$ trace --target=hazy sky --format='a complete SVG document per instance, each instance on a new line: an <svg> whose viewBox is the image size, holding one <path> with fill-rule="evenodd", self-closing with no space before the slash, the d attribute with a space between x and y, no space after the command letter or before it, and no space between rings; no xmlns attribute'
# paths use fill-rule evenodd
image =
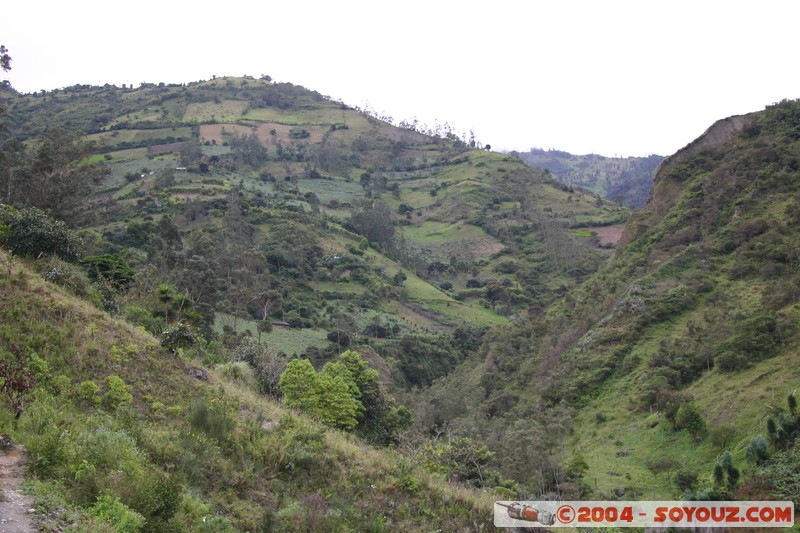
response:
<svg viewBox="0 0 800 533"><path fill-rule="evenodd" d="M4 76L21 92L83 84L198 81L224 75L271 75L275 80L296 83L356 106L367 106L398 119L415 117L427 124L450 122L458 131L474 130L478 139L498 149L558 148L575 153L614 155L671 154L694 139L717 119L761 109L784 98L800 98L797 29L800 1L569 0L401 1L314 0L183 2L175 0L122 2L16 0L5 4L0 22L0 43L11 50L13 70Z"/></svg>

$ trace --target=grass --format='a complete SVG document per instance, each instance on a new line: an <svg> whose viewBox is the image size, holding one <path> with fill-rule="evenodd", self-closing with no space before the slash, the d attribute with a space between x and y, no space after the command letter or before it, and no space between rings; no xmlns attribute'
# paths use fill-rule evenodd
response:
<svg viewBox="0 0 800 533"><path fill-rule="evenodd" d="M358 182L349 182L339 179L331 180L302 178L297 181L298 190L303 194L310 192L314 193L322 204L327 204L334 200L345 203L354 203L364 197L364 190Z"/></svg>
<svg viewBox="0 0 800 533"><path fill-rule="evenodd" d="M508 323L508 319L495 313L494 312L479 305L472 305L452 300L443 301L441 300L426 301L427 306L438 313L445 314L457 318L466 322L484 326L489 325L498 325Z"/></svg>
<svg viewBox="0 0 800 533"><path fill-rule="evenodd" d="M189 122L202 122L211 120L215 120L223 122L235 121L241 118L246 109L250 106L249 102L244 100L223 100L218 103L213 102L191 103L187 105L183 120Z"/></svg>
<svg viewBox="0 0 800 533"><path fill-rule="evenodd" d="M324 107L316 109L288 110L283 110L275 108L261 108L251 109L244 117L245 119L266 122L273 122L281 124L296 125L324 125L342 123L347 123L348 118L352 118L352 115L342 110L331 107Z"/></svg>
<svg viewBox="0 0 800 533"><path fill-rule="evenodd" d="M461 222L451 223L445 223L433 221L424 221L424 222L407 226L402 226L401 230L407 240L423 244L433 244L440 245L457 241L474 241L480 239L490 238L483 229L473 225Z"/></svg>
<svg viewBox="0 0 800 533"><path fill-rule="evenodd" d="M301 328L289 328L273 327L272 332L261 334L261 342L286 354L292 356L300 355L310 347L325 348L331 344L326 338L327 332L321 329ZM257 325L255 321L239 318L236 322L236 332L241 333L250 331L253 338L257 338ZM233 326L234 321L232 316L224 313L217 313L214 328L218 333L222 332L223 325Z"/></svg>
<svg viewBox="0 0 800 533"><path fill-rule="evenodd" d="M405 530L462 530L473 527L489 528L493 493L456 487L410 463L397 451L368 448L352 435L321 427L318 423L226 378L220 371L209 370L211 386L188 375L188 366L200 364L163 351L155 338L101 312L49 284L0 250L0 263L11 265L0 273L0 306L5 314L0 333L0 347L29 350L38 342L37 353L48 365L37 364L40 382L17 423L4 403L0 403L0 430L26 446L34 473L27 482L44 530L75 528L114 531L114 517L92 516L97 495L108 494L120 513L136 512L146 517L153 530L258 530L265 517L272 520L272 530L295 530L298 524L305 530L366 531L377 524ZM75 384L91 380L106 388L104 377L112 372L124 379L134 397L133 410L116 407L105 400L98 404L69 392ZM220 492L219 485L237 489ZM302 506L311 498L317 506Z"/></svg>
<svg viewBox="0 0 800 533"><path fill-rule="evenodd" d="M319 281L312 283L312 287L317 291L322 292L329 292L343 294L362 294L368 289L363 285L356 282Z"/></svg>

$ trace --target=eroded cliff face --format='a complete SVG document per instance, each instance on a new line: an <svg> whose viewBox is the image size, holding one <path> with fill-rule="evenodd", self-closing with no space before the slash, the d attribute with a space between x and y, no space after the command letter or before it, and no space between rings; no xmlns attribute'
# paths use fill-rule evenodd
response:
<svg viewBox="0 0 800 533"><path fill-rule="evenodd" d="M674 154L664 159L656 173L653 186L645 206L630 219L618 246L623 247L645 231L649 227L660 222L683 190L683 180L681 176L687 171L693 170L693 159L730 142L736 142L736 136L754 123L756 119L755 112L744 115L738 115L719 120L706 130L702 135Z"/></svg>

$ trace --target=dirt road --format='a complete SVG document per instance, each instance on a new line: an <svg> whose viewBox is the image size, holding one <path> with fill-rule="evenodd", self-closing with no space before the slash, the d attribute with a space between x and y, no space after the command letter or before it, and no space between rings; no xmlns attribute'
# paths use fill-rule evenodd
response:
<svg viewBox="0 0 800 533"><path fill-rule="evenodd" d="M23 447L16 445L5 451L0 450L0 533L36 533L33 519L34 515L30 512L33 506L31 498L23 494L19 489L26 471L26 456Z"/></svg>

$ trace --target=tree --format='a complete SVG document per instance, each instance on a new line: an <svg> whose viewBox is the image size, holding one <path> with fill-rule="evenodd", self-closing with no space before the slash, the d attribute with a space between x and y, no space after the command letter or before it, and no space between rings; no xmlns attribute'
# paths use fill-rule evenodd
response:
<svg viewBox="0 0 800 533"><path fill-rule="evenodd" d="M645 463L646 468L655 476L657 476L662 473L667 473L668 482L671 482L670 477L670 472L674 471L680 466L679 462L673 459L664 457L654 460L650 460Z"/></svg>
<svg viewBox="0 0 800 533"><path fill-rule="evenodd" d="M750 442L746 450L745 457L748 462L759 464L769 458L769 453L767 443L763 436L759 435Z"/></svg>
<svg viewBox="0 0 800 533"><path fill-rule="evenodd" d="M296 359L289 362L281 376L279 382L279 386L284 398L284 401L287 407L299 409L305 411L312 411L316 405L316 399L313 394L316 371L307 359Z"/></svg>
<svg viewBox="0 0 800 533"><path fill-rule="evenodd" d="M5 73L11 70L11 63L12 59L9 54L9 50L3 45L0 45L0 66Z"/></svg>
<svg viewBox="0 0 800 533"><path fill-rule="evenodd" d="M395 230L391 217L391 213L387 206L379 201L364 204L359 210L353 213L350 223L354 230L365 237L371 242L375 242L387 249L392 249Z"/></svg>
<svg viewBox="0 0 800 533"><path fill-rule="evenodd" d="M278 397L281 391L279 385L281 376L288 364L287 358L273 349L269 348L262 344L246 338L234 351L233 358L237 361L243 361L250 365L255 372L257 382L262 392L274 397Z"/></svg>
<svg viewBox="0 0 800 533"><path fill-rule="evenodd" d="M81 244L78 236L62 222L54 219L39 209L33 209L27 208L18 210L4 206L0 208L0 228L5 228L3 232L4 236L2 244L17 255L31 257L39 257L43 255L54 255L68 261L76 261L81 255Z"/></svg>
<svg viewBox="0 0 800 533"><path fill-rule="evenodd" d="M87 158L94 152L94 143L86 140L81 132L69 132L59 127L52 127L44 134L34 151L26 156L21 169L12 176L16 183L10 201L35 207L52 212L57 219L69 220L75 216L84 205L93 185L97 184L108 173L108 169L101 163L92 162Z"/></svg>
<svg viewBox="0 0 800 533"><path fill-rule="evenodd" d="M582 478L585 473L589 470L589 466L584 457L579 451L573 451L565 466L569 475L574 478Z"/></svg>
<svg viewBox="0 0 800 533"><path fill-rule="evenodd" d="M715 487L723 488L723 484L730 492L734 490L738 484L740 476L740 471L733 465L731 453L726 450L721 456L714 468L713 473Z"/></svg>
<svg viewBox="0 0 800 533"><path fill-rule="evenodd" d="M698 478L697 473L685 470L681 470L676 474L675 479L675 484L678 489L685 491L689 491L693 489L697 482Z"/></svg>
<svg viewBox="0 0 800 533"><path fill-rule="evenodd" d="M317 399L317 404L313 414L322 422L333 427L346 430L352 430L357 425L359 412L363 410L363 405L352 394L351 386L344 377L325 372L317 373L314 383L313 393Z"/></svg>
<svg viewBox="0 0 800 533"><path fill-rule="evenodd" d="M158 299L164 307L165 319L166 323L169 319L169 313L173 302L175 298L175 294L173 289L171 285L165 283L160 285L157 289L157 297Z"/></svg>
<svg viewBox="0 0 800 533"><path fill-rule="evenodd" d="M692 402L684 402L679 407L675 416L675 425L676 429L686 429L695 437L704 432L705 428L704 420Z"/></svg>
<svg viewBox="0 0 800 533"><path fill-rule="evenodd" d="M469 437L462 437L452 438L448 435L447 442L439 442L426 446L423 451L426 466L429 470L438 471L446 475L448 480L468 483L478 487L483 487L486 473L490 460L495 454L484 446L479 444Z"/></svg>
<svg viewBox="0 0 800 533"><path fill-rule="evenodd" d="M119 254L104 254L99 256L88 256L83 258L81 262L87 269L90 277L94 280L103 279L105 280L117 289L124 289L128 287L133 280L135 272Z"/></svg>
<svg viewBox="0 0 800 533"><path fill-rule="evenodd" d="M346 430L352 430L358 422L357 417L363 406L353 395L354 384L348 382L343 366L317 373L309 361L304 359L291 361L281 376L279 384L285 403L288 407L302 410L327 425Z"/></svg>
<svg viewBox="0 0 800 533"><path fill-rule="evenodd" d="M230 142L231 150L235 157L245 164L255 168L261 166L269 160L267 149L261 142L255 132L249 135L234 134Z"/></svg>

